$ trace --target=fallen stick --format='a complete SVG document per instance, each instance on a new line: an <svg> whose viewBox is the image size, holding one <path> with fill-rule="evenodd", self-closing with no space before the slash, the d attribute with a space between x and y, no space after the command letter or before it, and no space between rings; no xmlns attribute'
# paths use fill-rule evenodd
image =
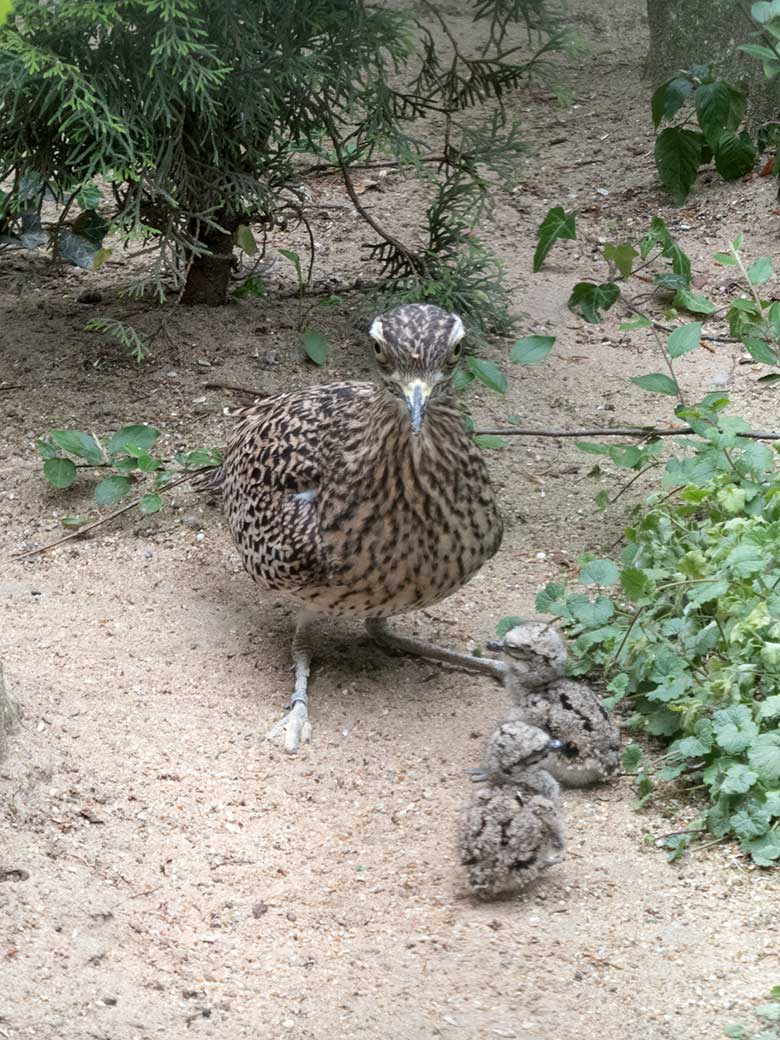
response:
<svg viewBox="0 0 780 1040"><path fill-rule="evenodd" d="M473 429L473 436L491 435L502 436L516 436L562 438L601 437L638 437L642 438L663 437L696 434L690 426L683 426L669 429L649 427L568 430L552 429L512 428ZM772 431L747 431L737 433L736 436L748 439L763 440L780 440L780 432Z"/></svg>

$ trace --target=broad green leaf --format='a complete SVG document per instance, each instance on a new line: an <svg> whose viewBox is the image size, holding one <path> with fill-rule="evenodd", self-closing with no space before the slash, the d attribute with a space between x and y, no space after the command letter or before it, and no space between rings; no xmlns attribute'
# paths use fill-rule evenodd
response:
<svg viewBox="0 0 780 1040"><path fill-rule="evenodd" d="M780 694L776 694L768 697L759 704L759 716L761 719L770 718L775 718L780 716Z"/></svg>
<svg viewBox="0 0 780 1040"><path fill-rule="evenodd" d="M78 470L75 465L70 459L58 458L50 458L45 461L43 467L44 477L54 486L61 489L67 488L72 485L76 479Z"/></svg>
<svg viewBox="0 0 780 1040"><path fill-rule="evenodd" d="M613 263L623 278L627 279L631 273L634 259L639 256L639 252L629 243L613 244L615 243L607 243L604 247L603 254L606 260Z"/></svg>
<svg viewBox="0 0 780 1040"><path fill-rule="evenodd" d="M596 559L588 562L580 569L579 580L580 584L617 585L619 578L619 572L617 566L609 559Z"/></svg>
<svg viewBox="0 0 780 1040"><path fill-rule="evenodd" d="M679 127L671 127L664 130L656 139L655 150L655 161L660 180L671 194L675 203L681 204L685 201L696 178L700 163L703 139L701 134Z"/></svg>
<svg viewBox="0 0 780 1040"><path fill-rule="evenodd" d="M748 760L751 767L757 772L764 783L770 785L780 779L780 734L775 732L761 734L755 738L748 750Z"/></svg>
<svg viewBox="0 0 780 1040"><path fill-rule="evenodd" d="M330 350L330 344L326 337L321 333L315 330L307 329L302 333L302 343L303 349L308 358L314 363L319 366L324 365Z"/></svg>
<svg viewBox="0 0 780 1040"><path fill-rule="evenodd" d="M505 448L507 444L506 440L496 435L484 434L474 436L474 441L477 446L484 450L496 450Z"/></svg>
<svg viewBox="0 0 780 1040"><path fill-rule="evenodd" d="M747 270L748 279L752 285L756 286L763 285L773 277L773 267L772 258L767 256L755 261Z"/></svg>
<svg viewBox="0 0 780 1040"><path fill-rule="evenodd" d="M502 639L514 628L524 623L524 619L516 616L508 616L500 619L496 626L496 633L498 638Z"/></svg>
<svg viewBox="0 0 780 1040"><path fill-rule="evenodd" d="M509 357L513 363L526 364L536 364L544 360L549 355L555 342L555 337L535 335L519 339L513 346Z"/></svg>
<svg viewBox="0 0 780 1040"><path fill-rule="evenodd" d="M108 477L99 483L95 489L95 499L98 505L110 505L118 502L126 496L130 489L130 481L127 477L117 475Z"/></svg>
<svg viewBox="0 0 780 1040"><path fill-rule="evenodd" d="M181 452L176 454L176 461L186 469L193 469L219 465L222 460L221 452L217 449L196 449L189 452Z"/></svg>
<svg viewBox="0 0 780 1040"><path fill-rule="evenodd" d="M625 567L620 572L620 584L626 596L630 601L635 602L648 592L652 587L652 581L643 570L632 567Z"/></svg>
<svg viewBox="0 0 780 1040"><path fill-rule="evenodd" d="M741 763L730 766L720 787L721 792L725 794L731 794L746 793L756 782L759 778L758 774Z"/></svg>
<svg viewBox="0 0 780 1040"><path fill-rule="evenodd" d="M56 458L58 457L58 451L52 443L43 438L36 439L36 447L39 455L42 460L46 460Z"/></svg>
<svg viewBox="0 0 780 1040"><path fill-rule="evenodd" d="M160 495L155 493L147 493L141 499L139 505L140 511L145 514L153 514L160 510L162 505L162 499Z"/></svg>
<svg viewBox="0 0 780 1040"><path fill-rule="evenodd" d="M303 283L303 279L300 255L296 252L292 250L284 249L279 248L279 253L293 264L295 269L298 281L301 287Z"/></svg>
<svg viewBox="0 0 780 1040"><path fill-rule="evenodd" d="M668 341L668 351L671 358L677 358L695 349L700 345L702 326L701 322L693 322L677 327L670 335Z"/></svg>
<svg viewBox="0 0 780 1040"><path fill-rule="evenodd" d="M588 282L579 282L574 286L568 302L569 309L580 313L585 320L590 323L599 323L602 319L601 311L610 309L619 297L620 293L618 286L610 282L599 285Z"/></svg>
<svg viewBox="0 0 780 1040"><path fill-rule="evenodd" d="M714 148L715 162L717 170L725 180L736 180L748 173L752 168L756 155L755 148L748 134L743 131L740 135L730 130L725 130L720 133Z"/></svg>
<svg viewBox="0 0 780 1040"><path fill-rule="evenodd" d="M755 1015L769 1021L780 1022L780 1003L774 1002L762 1005L755 1009ZM775 840L780 839L776 833Z"/></svg>
<svg viewBox="0 0 780 1040"><path fill-rule="evenodd" d="M661 393L670 396L679 396L679 388L675 380L662 373L652 373L645 375L631 378L631 382L635 384L645 391L655 393Z"/></svg>
<svg viewBox="0 0 780 1040"><path fill-rule="evenodd" d="M248 225L242 224L241 223L234 234L234 240L236 245L246 254L251 256L257 254L257 244L251 229Z"/></svg>
<svg viewBox="0 0 780 1040"><path fill-rule="evenodd" d="M769 345L766 341L757 338L749 337L743 341L746 351L757 361L764 364L774 365L778 363L778 357L776 353Z"/></svg>
<svg viewBox="0 0 780 1040"><path fill-rule="evenodd" d="M721 265L726 266L737 266L738 262L736 258L733 254L724 252L716 252L713 256L714 260Z"/></svg>
<svg viewBox="0 0 780 1040"><path fill-rule="evenodd" d="M751 5L751 13L753 18L761 24L765 24L774 19L780 17L780 0L761 0Z"/></svg>
<svg viewBox="0 0 780 1040"><path fill-rule="evenodd" d="M623 749L622 760L623 768L630 773L638 768L642 758L642 747L638 744L634 743L630 743Z"/></svg>
<svg viewBox="0 0 780 1040"><path fill-rule="evenodd" d="M678 308L687 310L693 313L708 315L714 313L716 309L715 305L702 294L692 292L685 288L679 288L672 302L673 306Z"/></svg>
<svg viewBox="0 0 780 1040"><path fill-rule="evenodd" d="M758 728L752 718L750 710L744 705L739 704L714 712L712 719L716 741L721 748L730 754L736 754L744 751L751 746L758 734Z"/></svg>
<svg viewBox="0 0 780 1040"><path fill-rule="evenodd" d="M105 461L102 449L96 439L90 434L80 431L55 430L51 432L51 437L61 449L71 454L84 459L91 464L99 464Z"/></svg>
<svg viewBox="0 0 780 1040"><path fill-rule="evenodd" d="M654 93L651 100L651 110L654 128L658 127L662 121L671 119L679 110L691 94L693 90L693 85L687 77L675 77L662 84Z"/></svg>
<svg viewBox="0 0 780 1040"><path fill-rule="evenodd" d="M139 452L149 451L154 445L160 436L160 431L154 427L141 424L131 424L120 429L114 433L109 443L108 450L112 455L123 454L135 455Z"/></svg>
<svg viewBox="0 0 780 1040"><path fill-rule="evenodd" d="M565 586L559 583L551 583L546 585L544 589L539 592L536 597L535 602L536 609L541 613L550 613L552 606L560 602L565 595L566 591Z"/></svg>
<svg viewBox="0 0 780 1040"><path fill-rule="evenodd" d="M716 81L712 83L700 84L696 89L693 96L699 124L707 141L712 145L716 142L721 131L727 128L731 109L731 92L728 85L722 81Z"/></svg>
<svg viewBox="0 0 780 1040"><path fill-rule="evenodd" d="M780 858L780 834L775 829L757 838L744 842L742 846L744 850L750 854L754 862L760 866L776 866L775 861ZM773 1040L777 1040L777 1033L771 1033ZM760 1034L753 1037L753 1040L760 1040ZM760 1008L755 1013L761 1017L770 1017L760 1015ZM778 1021L777 1017L769 1020ZM780 1006L775 1003L774 1007Z"/></svg>
<svg viewBox="0 0 780 1040"><path fill-rule="evenodd" d="M728 1024L724 1030L724 1035L731 1040L749 1040L748 1036L743 1025L737 1024Z"/></svg>
<svg viewBox="0 0 780 1040"><path fill-rule="evenodd" d="M101 190L95 182L91 181L83 185L76 197L76 201L80 209L85 210L94 210L103 199L103 194Z"/></svg>
<svg viewBox="0 0 780 1040"><path fill-rule="evenodd" d="M485 386L496 392L504 394L507 389L507 377L495 363L469 354L465 362L465 369Z"/></svg>
<svg viewBox="0 0 780 1040"><path fill-rule="evenodd" d="M576 210L567 214L562 207L557 206L550 209L544 218L537 231L537 244L533 259L533 271L538 272L541 268L554 243L559 239L576 239Z"/></svg>

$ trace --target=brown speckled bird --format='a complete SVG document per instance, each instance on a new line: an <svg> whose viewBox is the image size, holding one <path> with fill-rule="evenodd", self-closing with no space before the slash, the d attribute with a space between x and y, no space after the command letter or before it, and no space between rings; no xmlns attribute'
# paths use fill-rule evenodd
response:
<svg viewBox="0 0 780 1040"><path fill-rule="evenodd" d="M231 436L219 475L228 522L246 570L262 588L280 592L303 608L293 643L295 687L288 714L270 731L270 737L285 729L288 751L309 738L308 681L313 647L306 625L317 614L365 619L368 632L385 645L503 678L504 663L472 657L388 632L385 619L440 601L468 581L499 548L503 527L485 463L467 430L451 385L461 355L464 330L460 318L432 305L405 305L376 318L370 330L380 379L377 384L362 382L327 384L273 396L244 411Z"/></svg>

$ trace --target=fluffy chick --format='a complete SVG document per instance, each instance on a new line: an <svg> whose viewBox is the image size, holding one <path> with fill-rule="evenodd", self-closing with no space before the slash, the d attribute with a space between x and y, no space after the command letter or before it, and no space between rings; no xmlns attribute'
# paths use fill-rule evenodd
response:
<svg viewBox="0 0 780 1040"><path fill-rule="evenodd" d="M491 644L503 650L507 666L505 687L515 708L509 717L540 728L561 742L561 749L541 763L561 784L572 787L580 787L604 781L616 771L620 762L620 734L592 687L584 681L561 676L567 657L564 641L555 630L540 623L532 622L517 627L509 632L502 644Z"/></svg>
<svg viewBox="0 0 780 1040"><path fill-rule="evenodd" d="M532 881L547 867L561 859L564 847L563 827L558 804L559 789L554 779L536 764L558 744L536 728L516 721L501 726L489 743L483 770L475 772L474 779L490 781L476 790L461 816L458 839L460 862L466 867L470 886L478 894L491 896L506 889L523 887Z"/></svg>

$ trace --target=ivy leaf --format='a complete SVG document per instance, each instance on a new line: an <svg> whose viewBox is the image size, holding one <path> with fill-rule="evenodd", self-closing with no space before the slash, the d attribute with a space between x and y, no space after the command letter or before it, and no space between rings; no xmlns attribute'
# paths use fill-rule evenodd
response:
<svg viewBox="0 0 780 1040"><path fill-rule="evenodd" d="M467 371L485 386L494 391L503 394L507 392L507 377L496 364L490 361L471 355L466 358L465 366Z"/></svg>
<svg viewBox="0 0 780 1040"><path fill-rule="evenodd" d="M533 259L533 273L539 272L554 243L559 239L576 239L576 210L567 214L562 207L558 206L550 209L544 218L537 231L537 244Z"/></svg>
<svg viewBox="0 0 780 1040"><path fill-rule="evenodd" d="M655 150L655 161L660 180L664 186L672 195L674 202L679 205L685 201L696 178L701 159L703 138L701 134L679 127L672 127L664 130L656 139Z"/></svg>
<svg viewBox="0 0 780 1040"><path fill-rule="evenodd" d="M56 430L51 432L51 438L62 450L85 460L91 464L100 464L105 460L100 445L92 435L79 431L72 431Z"/></svg>
<svg viewBox="0 0 780 1040"><path fill-rule="evenodd" d="M496 626L496 633L498 638L502 639L514 628L524 623L524 619L516 616L508 616L500 619Z"/></svg>
<svg viewBox="0 0 780 1040"><path fill-rule="evenodd" d="M98 505L108 505L117 503L129 493L130 487L130 481L126 476L116 475L105 479L98 484L95 489L95 500Z"/></svg>
<svg viewBox="0 0 780 1040"><path fill-rule="evenodd" d="M623 278L626 279L630 277L634 260L640 253L629 243L613 244L615 243L607 243L604 247L603 254L606 260L613 263Z"/></svg>
<svg viewBox="0 0 780 1040"><path fill-rule="evenodd" d="M307 357L315 364L319 366L324 365L330 350L330 344L326 337L321 333L315 330L307 329L302 333L302 343L303 349Z"/></svg>
<svg viewBox="0 0 780 1040"><path fill-rule="evenodd" d="M643 390L654 393L661 393L670 396L679 396L679 388L675 380L662 373L653 373L631 378L631 382L637 385Z"/></svg>
<svg viewBox="0 0 780 1040"><path fill-rule="evenodd" d="M700 345L702 326L701 322L693 322L675 328L668 338L668 351L671 358L675 359L695 349Z"/></svg>
<svg viewBox="0 0 780 1040"><path fill-rule="evenodd" d="M78 472L75 465L71 460L58 457L48 459L44 462L43 469L44 475L50 484L60 489L68 488L73 484L77 477Z"/></svg>
<svg viewBox="0 0 780 1040"><path fill-rule="evenodd" d="M579 282L574 286L567 305L572 311L579 312L588 323L599 323L602 319L601 311L609 310L621 295L618 286L610 282L598 285L588 282Z"/></svg>
<svg viewBox="0 0 780 1040"><path fill-rule="evenodd" d="M672 302L673 306L678 308L687 310L693 313L708 315L714 313L716 309L715 305L708 299L704 295L692 292L685 288L679 288Z"/></svg>
<svg viewBox="0 0 780 1040"><path fill-rule="evenodd" d="M617 585L619 578L619 570L611 560L605 559L596 559L588 562L580 569L579 580L580 584L595 584L605 586Z"/></svg>
<svg viewBox="0 0 780 1040"><path fill-rule="evenodd" d="M527 365L540 363L549 355L555 342L555 337L534 335L522 338L515 343L511 351L510 358L512 362Z"/></svg>

